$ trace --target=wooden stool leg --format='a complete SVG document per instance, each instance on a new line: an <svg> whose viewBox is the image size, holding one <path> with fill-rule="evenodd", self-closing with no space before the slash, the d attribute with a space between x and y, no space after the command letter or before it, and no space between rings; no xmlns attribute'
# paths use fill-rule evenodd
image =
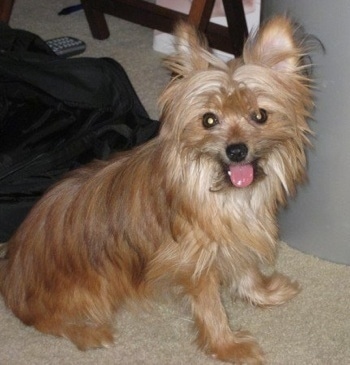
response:
<svg viewBox="0 0 350 365"><path fill-rule="evenodd" d="M2 21L8 23L10 19L10 17L14 2L14 0L1 0L0 9L0 21Z"/></svg>
<svg viewBox="0 0 350 365"><path fill-rule="evenodd" d="M108 38L110 34L109 31L103 11L99 11L89 6L89 2L84 0L80 0L83 7L87 21L89 25L92 34L94 38L101 40Z"/></svg>
<svg viewBox="0 0 350 365"><path fill-rule="evenodd" d="M243 49L244 43L248 35L248 33L243 4L242 0L223 0L223 3L227 21L229 35L234 49L237 50L235 54L236 57L240 56Z"/></svg>
<svg viewBox="0 0 350 365"><path fill-rule="evenodd" d="M193 0L192 3L188 17L188 21L197 27L201 32L205 32L205 31L210 20L211 15L214 7L215 0Z"/></svg>

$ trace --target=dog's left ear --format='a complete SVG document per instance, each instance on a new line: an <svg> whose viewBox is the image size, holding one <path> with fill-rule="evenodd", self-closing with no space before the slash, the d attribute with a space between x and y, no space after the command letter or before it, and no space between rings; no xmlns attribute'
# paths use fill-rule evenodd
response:
<svg viewBox="0 0 350 365"><path fill-rule="evenodd" d="M295 37L295 27L292 21L286 17L282 16L279 16L272 19L264 25L261 28L257 33L249 38L246 43L244 48L243 55L244 62L247 64L257 64L269 67L275 70L283 72L296 72L298 69L299 63L302 56L302 52Z"/></svg>
<svg viewBox="0 0 350 365"><path fill-rule="evenodd" d="M174 45L175 47L175 53L165 58L164 63L167 68L174 74L179 76L184 77L194 71L198 70L207 70L209 63L209 58L211 57L206 38L193 26L186 22L180 21L176 26L174 31L175 41Z"/></svg>

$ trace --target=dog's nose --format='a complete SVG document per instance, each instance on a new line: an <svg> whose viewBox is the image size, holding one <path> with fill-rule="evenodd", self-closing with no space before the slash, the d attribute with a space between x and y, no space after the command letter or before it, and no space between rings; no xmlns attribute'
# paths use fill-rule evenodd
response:
<svg viewBox="0 0 350 365"><path fill-rule="evenodd" d="M238 143L236 144L232 144L228 146L227 145L226 152L227 156L231 161L236 162L240 162L244 160L248 154L248 148L246 144L242 143Z"/></svg>

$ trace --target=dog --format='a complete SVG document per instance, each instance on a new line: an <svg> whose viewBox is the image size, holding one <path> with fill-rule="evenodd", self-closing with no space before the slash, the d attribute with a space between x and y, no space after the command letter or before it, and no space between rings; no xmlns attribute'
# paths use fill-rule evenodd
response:
<svg viewBox="0 0 350 365"><path fill-rule="evenodd" d="M295 296L301 290L296 282L277 272L267 275L262 273L261 266L274 264L279 241L276 217L278 210L306 179L306 150L310 143L311 130L307 122L313 110L312 82L305 59L307 52L302 38L297 37L294 23L286 17L278 16L265 23L257 32L248 37L241 57L225 62L214 56L205 39L194 27L182 21L176 28L176 51L164 60L173 77L159 98L161 127L157 137L131 150L117 154L107 161L95 161L70 173L41 198L9 241L6 256L0 263L1 292L8 307L26 324L46 333L68 338L81 350L112 345L114 340L113 327L115 314L121 306L153 299L158 291L171 286L176 294L188 301L197 331L197 343L208 355L223 361L240 364L262 364L266 355L249 332L231 330L220 296L222 286L227 288L233 296L262 307L281 305Z"/></svg>

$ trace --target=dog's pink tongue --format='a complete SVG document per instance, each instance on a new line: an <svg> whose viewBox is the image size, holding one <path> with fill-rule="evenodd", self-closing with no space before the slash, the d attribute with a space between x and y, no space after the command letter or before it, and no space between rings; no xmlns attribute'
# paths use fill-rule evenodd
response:
<svg viewBox="0 0 350 365"><path fill-rule="evenodd" d="M231 181L233 185L237 187L242 188L249 186L253 181L254 177L254 172L253 165L251 164L247 164L243 165L231 165L229 166L230 176Z"/></svg>

